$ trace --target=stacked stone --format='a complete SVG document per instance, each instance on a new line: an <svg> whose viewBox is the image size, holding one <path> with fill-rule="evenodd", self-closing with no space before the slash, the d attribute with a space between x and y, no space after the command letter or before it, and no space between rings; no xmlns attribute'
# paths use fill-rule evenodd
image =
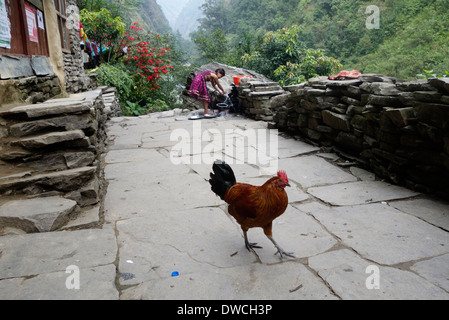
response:
<svg viewBox="0 0 449 320"><path fill-rule="evenodd" d="M291 93L285 105L278 108L274 120L277 128L301 135L323 146L333 146L357 158L378 175L399 184L402 184L419 191L436 193L449 198L449 79L416 80L411 82L401 82L392 78L376 75L365 75L354 80L332 81L324 77L315 78L297 87L284 88Z"/></svg>
<svg viewBox="0 0 449 320"><path fill-rule="evenodd" d="M42 76L35 76L25 77L15 80L1 80L0 85L3 89L2 96L0 99L0 104L18 101L23 101L28 104L31 104L45 101L57 95L61 94L61 87L58 78L54 75Z"/></svg>
<svg viewBox="0 0 449 320"><path fill-rule="evenodd" d="M85 74L84 70L83 61L81 57L81 51L73 53L64 53L64 70L66 81L66 91L69 93L76 93L90 90L97 87L96 74Z"/></svg>
<svg viewBox="0 0 449 320"><path fill-rule="evenodd" d="M104 104L104 112L108 119L112 118L113 117L118 117L122 116L122 113L119 102L117 98L117 89L114 87L109 88L107 87L101 87L103 91L103 95L102 93Z"/></svg>
<svg viewBox="0 0 449 320"><path fill-rule="evenodd" d="M268 82L248 81L248 78L242 78L238 87L240 104L245 110L245 112L248 116L257 120L272 121L274 114L274 110L280 105L286 102L290 93L283 90L281 86L276 82ZM278 96L282 95L282 97Z"/></svg>
<svg viewBox="0 0 449 320"><path fill-rule="evenodd" d="M66 98L49 100L44 103L36 105L27 105L0 111L0 119L3 129L0 141L0 164L2 169L0 179L0 194L6 196L10 195L47 196L61 196L76 201L79 206L83 207L95 204L99 201L99 192L101 184L100 155L104 152L106 137L105 125L108 118L106 113L101 88ZM5 174L9 169L12 174Z"/></svg>
<svg viewBox="0 0 449 320"><path fill-rule="evenodd" d="M80 44L79 28L68 28L70 43L70 51L63 51L64 70L66 82L66 89L68 93L76 93L91 90L97 87L96 74L85 74L84 66ZM66 0L67 7L73 6L77 6L76 0Z"/></svg>

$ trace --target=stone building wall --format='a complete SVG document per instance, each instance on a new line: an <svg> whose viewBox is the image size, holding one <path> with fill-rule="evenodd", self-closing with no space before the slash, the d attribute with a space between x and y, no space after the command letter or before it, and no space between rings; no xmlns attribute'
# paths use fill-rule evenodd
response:
<svg viewBox="0 0 449 320"><path fill-rule="evenodd" d="M75 93L90 90L96 88L97 86L95 74L87 75L85 73L80 42L79 29L75 28L70 28L68 29L70 40L70 52L63 52L64 70L66 81L66 89L68 93ZM67 7L76 6L76 0L66 0Z"/></svg>
<svg viewBox="0 0 449 320"><path fill-rule="evenodd" d="M284 88L286 92L270 100L270 109L274 114L273 119L275 127L281 130L304 137L321 146L332 147L358 160L381 177L419 191L433 193L449 199L449 79L418 80L410 82L400 82L395 79L376 75L366 75L354 80L332 81L324 77L314 78L303 84Z"/></svg>
<svg viewBox="0 0 449 320"><path fill-rule="evenodd" d="M44 76L31 76L18 79L4 80L0 80L0 105L17 102L23 102L27 104L32 104L42 102L55 96L61 94L60 83L58 77L54 74Z"/></svg>

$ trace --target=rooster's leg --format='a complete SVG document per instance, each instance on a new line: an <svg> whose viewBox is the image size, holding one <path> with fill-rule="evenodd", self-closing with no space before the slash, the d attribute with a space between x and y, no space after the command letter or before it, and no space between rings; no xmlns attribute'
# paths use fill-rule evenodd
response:
<svg viewBox="0 0 449 320"><path fill-rule="evenodd" d="M261 246L257 246L257 243L251 243L248 241L247 232L248 231L243 230L244 235L245 245L248 250L248 251L252 251L253 248L262 248Z"/></svg>
<svg viewBox="0 0 449 320"><path fill-rule="evenodd" d="M295 255L294 257L293 252L287 252L282 249L277 243L271 235L267 235L267 236L272 242L277 249L278 250L275 254L279 253L279 254L282 259L284 254L285 255L289 257L295 258Z"/></svg>

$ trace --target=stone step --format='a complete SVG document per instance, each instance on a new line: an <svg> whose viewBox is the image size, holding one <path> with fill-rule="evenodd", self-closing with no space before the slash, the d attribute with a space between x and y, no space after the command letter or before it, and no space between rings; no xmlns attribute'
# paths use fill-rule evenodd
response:
<svg viewBox="0 0 449 320"><path fill-rule="evenodd" d="M286 92L283 90L277 90L273 91L268 91L256 92L252 92L248 95L251 97L269 97L283 94Z"/></svg>
<svg viewBox="0 0 449 320"><path fill-rule="evenodd" d="M274 86L269 86L257 87L251 88L251 92L261 92L276 91L284 90L278 85Z"/></svg>
<svg viewBox="0 0 449 320"><path fill-rule="evenodd" d="M77 115L69 115L58 117L54 117L46 119L34 120L30 120L13 124L9 127L10 136L15 137L20 137L38 134L42 132L57 131L66 130L64 131L78 130L76 129L83 130L88 133L95 132L97 124L94 122L94 118L88 113Z"/></svg>
<svg viewBox="0 0 449 320"><path fill-rule="evenodd" d="M30 172L26 172L12 176L0 177L0 194L8 195L13 194L39 194L51 192L73 192L83 187L89 181L93 180L96 171L96 167L82 167L79 168L54 172L46 172L42 173Z"/></svg>
<svg viewBox="0 0 449 320"><path fill-rule="evenodd" d="M15 233L24 233L47 232L59 229L69 221L71 215L76 211L77 203L72 200L62 198L57 196L51 197L42 197L27 199L12 200L2 204L0 207L0 235Z"/></svg>
<svg viewBox="0 0 449 320"><path fill-rule="evenodd" d="M27 149L32 149L43 148L55 144L70 141L81 140L86 137L82 130L70 130L72 131L58 132L53 132L41 135L18 139L10 141L10 146L19 146L23 147Z"/></svg>
<svg viewBox="0 0 449 320"><path fill-rule="evenodd" d="M48 100L51 102L47 102L40 104L28 105L15 107L8 109L4 110L0 110L0 117L6 117L21 118L25 117L29 119L59 115L89 112L92 106L92 102L86 100L85 96L78 99L69 99L71 98Z"/></svg>
<svg viewBox="0 0 449 320"><path fill-rule="evenodd" d="M13 161L19 159L21 159L32 156L34 152L26 150L21 147L17 146L5 146L0 144L0 160L7 161Z"/></svg>

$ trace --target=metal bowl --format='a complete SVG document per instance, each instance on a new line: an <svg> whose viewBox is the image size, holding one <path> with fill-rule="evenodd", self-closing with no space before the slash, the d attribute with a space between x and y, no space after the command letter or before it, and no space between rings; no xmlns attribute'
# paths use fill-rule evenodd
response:
<svg viewBox="0 0 449 320"><path fill-rule="evenodd" d="M217 108L222 109L229 109L230 107L228 104L224 103L219 103L215 106L217 106Z"/></svg>

